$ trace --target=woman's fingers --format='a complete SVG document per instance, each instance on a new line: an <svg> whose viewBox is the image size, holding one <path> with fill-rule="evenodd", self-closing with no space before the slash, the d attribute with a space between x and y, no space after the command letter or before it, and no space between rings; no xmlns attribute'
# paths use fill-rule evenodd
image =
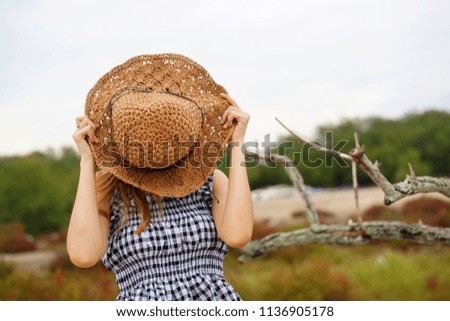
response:
<svg viewBox="0 0 450 321"><path fill-rule="evenodd" d="M98 143L99 141L95 135L95 125L85 116L76 117L76 124L77 128L74 132L72 136L77 146L79 153L80 151L81 158L92 158L93 154L87 142L87 138L91 143Z"/></svg>
<svg viewBox="0 0 450 321"><path fill-rule="evenodd" d="M222 122L223 128L227 128L232 126L234 121L246 123L248 120L247 114L241 111L239 107L239 106L234 99L233 99L228 95L224 93L221 93L220 96L227 101L230 105L227 109L222 116Z"/></svg>
<svg viewBox="0 0 450 321"><path fill-rule="evenodd" d="M79 128L81 123L82 123L83 120L87 118L87 116L85 115L80 116L76 117L76 124L77 128Z"/></svg>
<svg viewBox="0 0 450 321"><path fill-rule="evenodd" d="M94 143L98 143L99 139L95 136L95 126L91 120L85 116L80 116L76 118L77 128L77 129L74 135L74 139L76 136L78 139L88 137L90 141Z"/></svg>
<svg viewBox="0 0 450 321"><path fill-rule="evenodd" d="M223 126L225 128L231 127L233 125L233 121L236 120L237 122L239 115L239 111L232 109L228 109L227 112Z"/></svg>
<svg viewBox="0 0 450 321"><path fill-rule="evenodd" d="M227 122L231 112L234 111L239 111L239 109L238 108L234 106L229 106L231 107L228 107L222 116L221 121L222 125L226 123Z"/></svg>
<svg viewBox="0 0 450 321"><path fill-rule="evenodd" d="M248 122L249 116L247 113L243 112L235 107L231 105L224 113L222 117L222 122L223 128L227 128L232 126L235 121L238 123L244 123L246 124Z"/></svg>
<svg viewBox="0 0 450 321"><path fill-rule="evenodd" d="M237 104L235 100L234 100L228 95L224 93L220 93L220 96L226 100L230 105L235 107L239 109L240 109L238 104Z"/></svg>

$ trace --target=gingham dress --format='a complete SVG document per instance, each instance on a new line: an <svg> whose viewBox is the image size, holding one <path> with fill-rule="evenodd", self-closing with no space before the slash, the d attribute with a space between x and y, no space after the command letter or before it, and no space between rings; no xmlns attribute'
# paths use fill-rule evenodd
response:
<svg viewBox="0 0 450 321"><path fill-rule="evenodd" d="M158 221L158 209L155 203L148 196L147 201L151 207L152 221L148 228L136 236L134 233L140 222L133 199L131 200L130 217L121 230L116 234L121 216L121 202L117 192L113 192L109 239L106 252L102 259L104 266L114 272L120 292L116 300L241 300L238 294L224 278L223 273L223 259L227 252L227 245L218 238L212 215L212 175L198 190L187 196L180 198L163 198L164 209L162 219Z"/></svg>

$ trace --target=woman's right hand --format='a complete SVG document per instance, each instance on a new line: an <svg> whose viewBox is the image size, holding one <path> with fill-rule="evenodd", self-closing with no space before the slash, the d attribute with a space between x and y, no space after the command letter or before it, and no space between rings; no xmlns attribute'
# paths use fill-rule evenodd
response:
<svg viewBox="0 0 450 321"><path fill-rule="evenodd" d="M87 142L86 138L93 143L99 143L99 139L95 135L95 126L91 120L85 115L76 117L76 124L77 128L72 136L76 144L78 150L82 159L93 159L93 155L89 145Z"/></svg>

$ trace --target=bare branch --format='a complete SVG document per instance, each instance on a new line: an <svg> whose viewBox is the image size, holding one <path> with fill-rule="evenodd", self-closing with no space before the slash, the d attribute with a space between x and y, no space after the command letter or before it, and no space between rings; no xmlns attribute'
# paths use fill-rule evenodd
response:
<svg viewBox="0 0 450 321"><path fill-rule="evenodd" d="M359 149L361 148L359 140L359 136L357 132L354 132L355 146L358 150Z"/></svg>
<svg viewBox="0 0 450 321"><path fill-rule="evenodd" d="M359 223L362 224L362 217L360 212L359 203L358 187L357 172L356 163L352 161L352 172L353 186L355 199L355 203L356 213L358 220ZM359 137L357 132L354 133L355 145L356 149L360 150L361 148L359 141Z"/></svg>
<svg viewBox="0 0 450 321"><path fill-rule="evenodd" d="M413 169L412 164L408 162L409 172L410 170L410 176L412 180L415 180L417 177Z"/></svg>
<svg viewBox="0 0 450 321"><path fill-rule="evenodd" d="M450 198L450 184L447 178L437 178L426 176L407 176L405 180L402 182L391 184L381 172L378 165L371 162L365 154L361 156L355 156L354 160L359 167L382 189L385 195L384 201L385 205L389 205L407 196L420 193L438 192ZM350 154L354 156L352 152Z"/></svg>
<svg viewBox="0 0 450 321"><path fill-rule="evenodd" d="M376 161L375 164L371 162L369 158L365 155L365 149L364 145L360 145L358 135L356 132L355 137L356 147L348 154L338 152L308 141L304 139L284 125L281 121L276 118L277 121L290 133L302 142L317 149L317 150L346 159L350 160L360 167L383 191L385 195L384 201L385 205L389 205L407 196L420 193L438 192L450 198L450 181L444 178L434 178L425 176L421 177L417 177L412 169L412 166L409 166L410 172L415 174L409 176L402 182L394 184L388 181L386 177L381 172L379 168L381 164Z"/></svg>
<svg viewBox="0 0 450 321"><path fill-rule="evenodd" d="M357 170L356 165L353 161L352 163L352 173L353 185L355 201L355 209L358 220L358 221L361 225L362 221L362 218L359 205L358 183L357 176Z"/></svg>
<svg viewBox="0 0 450 321"><path fill-rule="evenodd" d="M423 244L435 244L450 245L450 228L434 227L428 226L421 223L414 224L396 221L392 222L380 221L371 221L362 223L363 230L360 229L360 224L351 222L346 225L331 225L333 226L322 225L314 228L307 228L295 230L290 232L276 233L269 235L259 240L252 241L240 250L244 253L239 257L239 261L243 263L261 256L272 251L288 246L314 244L347 245L356 245L365 244L377 240L406 240Z"/></svg>
<svg viewBox="0 0 450 321"><path fill-rule="evenodd" d="M331 155L338 156L344 159L351 160L352 160L352 157L347 154L343 153L330 149L327 148L313 142L304 139L284 125L278 118L275 118L277 122L279 122L281 126L282 126L293 136L305 144L310 146L320 151L322 151Z"/></svg>
<svg viewBox="0 0 450 321"><path fill-rule="evenodd" d="M262 159L268 160L274 162L283 166L294 185L301 194L306 205L306 216L309 223L312 226L320 224L319 222L318 215L313 205L313 203L308 190L307 189L302 176L295 166L294 162L290 158L286 156L273 154L274 155L268 155L263 152L259 151L256 153L249 153L247 152L246 156Z"/></svg>
<svg viewBox="0 0 450 321"><path fill-rule="evenodd" d="M407 176L405 180L401 182L393 184L393 186L396 192L393 202L410 195L421 193L438 192L450 198L450 184L448 179L444 178L438 178L427 176L421 176L415 177Z"/></svg>

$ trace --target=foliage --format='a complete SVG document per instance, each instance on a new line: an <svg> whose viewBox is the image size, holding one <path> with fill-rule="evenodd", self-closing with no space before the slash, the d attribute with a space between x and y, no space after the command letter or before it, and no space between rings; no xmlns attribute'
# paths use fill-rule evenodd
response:
<svg viewBox="0 0 450 321"><path fill-rule="evenodd" d="M34 238L30 235L26 234L24 227L19 223L11 223L9 224L0 224L0 253L11 253L31 251L35 250L37 247L37 243Z"/></svg>
<svg viewBox="0 0 450 321"><path fill-rule="evenodd" d="M237 263L238 250L231 250L225 261L225 275L245 300L449 300L450 276L450 251L449 247L412 245L401 241L357 246L351 248L320 245L287 248L244 265ZM0 157L0 252L8 252L29 249L27 232L37 235L66 229L74 200L79 169L79 159L74 149L64 148L58 156L54 151L36 152L27 156ZM341 140L352 140L354 130L358 132L370 158L382 161L382 172L392 181L402 180L407 172L407 162L411 162L418 175L449 175L448 156L450 152L450 113L442 111L428 111L423 113L410 114L396 120L389 120L376 117L346 120L337 125L318 127L317 141L327 131L332 132L333 141L330 136L322 144L332 147ZM118 291L113 274L100 266L85 270L74 268L65 255L58 255L59 260L53 264L53 269L44 275L27 274L0 262L0 300L114 300ZM336 186L351 183L350 169L338 160L306 148L291 138L283 138L277 152L290 156L298 166L308 185ZM406 203L400 212L388 210L383 206L374 207L365 213L364 219L392 219L416 222L420 219L426 224L448 227L450 220L448 203L423 200ZM248 169L251 188L290 182L281 166L253 164ZM65 232L40 235L47 247L58 246L65 238ZM255 226L254 238L259 238L278 230L259 222ZM226 172L230 155L226 154L220 167ZM354 143L337 146L347 153ZM359 182L370 182L364 173ZM321 213L322 222L328 217L328 213ZM284 230L297 228L290 226Z"/></svg>
<svg viewBox="0 0 450 321"><path fill-rule="evenodd" d="M358 132L361 144L365 145L366 153L372 161L379 160L382 164L381 170L388 180L396 182L403 180L408 172L408 162L412 164L417 175L444 176L450 172L450 165L447 158L450 153L450 125L450 113L446 111L431 110L420 113L410 113L398 119L387 119L379 117L371 117L360 119L350 119L344 120L337 124L322 125L317 128L315 136L312 140L322 145L348 154L354 146L354 132ZM305 182L309 185L326 187L352 184L350 162L330 156L299 143L297 139L290 136L280 138L277 152L291 157L304 177ZM371 183L370 177L360 171L358 178L360 183L366 184ZM291 128L301 134L296 128Z"/></svg>
<svg viewBox="0 0 450 321"><path fill-rule="evenodd" d="M226 259L225 267L226 277L245 300L436 300L449 300L450 272L447 267L450 262L450 251L449 247L412 245L401 242L389 242L349 247L339 246L316 245L286 248L244 265L236 263L239 252L233 250Z"/></svg>
<svg viewBox="0 0 450 321"><path fill-rule="evenodd" d="M72 148L64 148L58 158L52 151L46 153L36 152L26 156L4 157L0 159L0 223L21 222L29 233L36 235L41 233L60 230L67 227L75 194L79 168L79 158Z"/></svg>
<svg viewBox="0 0 450 321"><path fill-rule="evenodd" d="M450 300L448 289L450 285L450 251L449 247L412 245L401 242L393 242L347 247L319 245L287 248L244 265L237 263L238 250L232 248L225 261L225 277L235 288L244 300L422 300ZM15 270L10 266L0 262L0 300L114 300L119 292L113 274L99 265L89 269L80 269L68 266L63 267L59 266L47 274L43 275L28 274Z"/></svg>
<svg viewBox="0 0 450 321"><path fill-rule="evenodd" d="M109 271L99 265L90 269L84 270L74 268L56 269L45 275L38 275L16 271L10 266L0 262L0 300L18 300L22 301L29 300L84 300L112 300L117 296L118 292L114 277Z"/></svg>
<svg viewBox="0 0 450 321"><path fill-rule="evenodd" d="M326 131L331 131L333 135L333 143L347 140L351 141L341 150L347 153L354 147L353 132L358 132L361 144L365 144L367 153L371 160L379 160L382 164L381 171L391 181L402 181L408 173L408 161L412 164L417 175L444 176L450 172L450 165L447 158L450 153L450 128L448 124L450 120L450 113L445 111L430 110L422 113L411 113L399 119L394 120L377 117L371 117L364 119L347 120L335 126L320 126L317 130L318 136ZM335 165L331 174L335 177L335 186L344 182L351 182L351 171ZM370 179L366 174L360 173L359 181L369 183Z"/></svg>
<svg viewBox="0 0 450 321"><path fill-rule="evenodd" d="M372 160L379 159L382 163L381 171L392 181L403 180L407 172L407 163L412 162L417 175L449 175L450 165L447 158L450 153L450 126L450 112L431 110L421 113L413 113L395 120L391 120L375 117L360 119L345 120L338 124L318 127L316 140L325 145L349 152L352 147L353 132L358 130L361 142L366 145L366 151ZM25 156L0 157L0 223L21 222L25 227L27 232L35 235L62 230L67 227L76 191L79 169L79 156L72 148L65 148L60 151L35 152ZM330 157L306 147L295 139L286 137L279 140L278 148L271 148L276 152L290 156L301 172L307 185L320 186L339 186L351 183L351 171L342 160ZM249 159L247 163L251 189L277 184L292 184L282 166L269 163L262 163ZM219 167L227 174L230 155L226 152ZM362 184L371 182L368 176L360 172L359 180Z"/></svg>
<svg viewBox="0 0 450 321"><path fill-rule="evenodd" d="M403 241L391 241L348 247L317 245L290 247L271 253L260 259L244 264L239 264L237 258L240 254L239 250L231 249L224 262L225 278L233 285L244 300L450 300L450 272L448 268L450 261L450 248L445 246L422 246ZM64 244L65 233L58 234L39 236L38 240L45 240L58 254L51 271L43 275L34 275L14 270L12 266L0 262L0 300L113 300L119 292L113 274L104 268L100 264L90 269L77 269L69 262ZM392 219L415 222L419 216L430 225L447 226L450 212L448 203L424 197L416 200L408 200L399 211L381 206L368 209L364 214L364 219ZM253 240L280 231L290 231L304 226L273 227L261 222L255 222ZM23 229L20 225L16 225L15 230Z"/></svg>
<svg viewBox="0 0 450 321"><path fill-rule="evenodd" d="M236 250L232 250L225 264L226 275L245 300L449 300L450 272L447 267L450 262L450 248L443 246L424 246L402 241L380 242L349 247L339 246L317 245L291 247L272 252L261 258L243 265L237 264L237 257L241 254ZM416 223L421 218L426 225L449 227L450 208L448 202L432 199L424 196L413 200L406 200L401 209L397 210L381 205L368 209L364 214L364 220L396 220ZM276 229L259 222L255 226L255 238L260 238L277 231L291 231L306 226L290 226Z"/></svg>
<svg viewBox="0 0 450 321"><path fill-rule="evenodd" d="M432 226L445 227L450 227L450 203L441 199L431 198L425 196L421 196L413 200L406 201L399 211L382 205L375 205L365 211L363 219L367 221L383 220L386 221L403 221L411 223L416 223L420 221L424 224Z"/></svg>

